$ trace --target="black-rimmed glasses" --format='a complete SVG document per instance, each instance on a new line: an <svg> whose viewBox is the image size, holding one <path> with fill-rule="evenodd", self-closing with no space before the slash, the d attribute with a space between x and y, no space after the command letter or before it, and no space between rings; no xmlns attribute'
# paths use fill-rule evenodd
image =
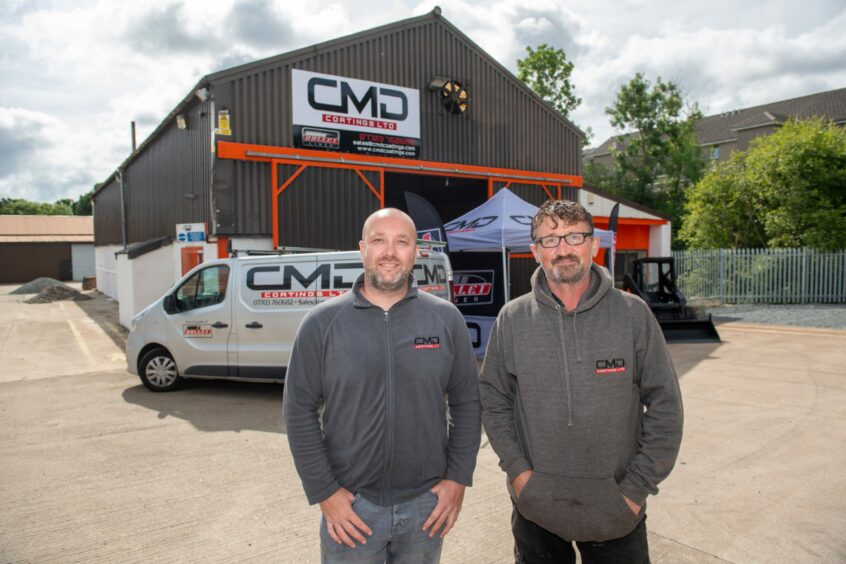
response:
<svg viewBox="0 0 846 564"><path fill-rule="evenodd" d="M556 235L552 235L536 238L534 242L545 248L554 248L559 245L562 239L569 245L576 246L583 244L586 238L592 236L594 232L573 232L560 236Z"/></svg>

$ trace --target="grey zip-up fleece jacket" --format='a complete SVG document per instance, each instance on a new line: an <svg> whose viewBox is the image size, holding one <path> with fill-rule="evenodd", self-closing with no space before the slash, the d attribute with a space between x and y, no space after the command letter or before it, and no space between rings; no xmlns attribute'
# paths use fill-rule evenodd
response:
<svg viewBox="0 0 846 564"><path fill-rule="evenodd" d="M424 292L419 292L411 276L408 294L387 312L368 302L360 292L363 274L350 292L318 305L305 316L295 339L284 386L283 411L290 448L310 504L325 500L342 486L378 505L387 506L411 500L446 478L470 487L480 442L481 428L477 365L464 319L453 304ZM318 411L321 402L324 406L321 423Z"/></svg>
<svg viewBox="0 0 846 564"><path fill-rule="evenodd" d="M568 312L552 295L541 267L532 277L533 292L513 300L501 310L490 337L480 383L484 428L508 478L509 493L515 498L511 483L517 475L530 468L534 473L515 503L523 516L569 541L603 541L626 536L644 516L646 495L658 493L658 485L673 469L682 437L683 409L677 378L661 329L647 305L638 297L615 289L607 272L594 264L590 270L591 284L574 311ZM621 493L643 507L637 516L629 509Z"/></svg>

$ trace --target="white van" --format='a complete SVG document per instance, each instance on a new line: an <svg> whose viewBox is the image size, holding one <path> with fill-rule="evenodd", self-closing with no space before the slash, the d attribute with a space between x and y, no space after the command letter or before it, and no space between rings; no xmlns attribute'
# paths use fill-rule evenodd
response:
<svg viewBox="0 0 846 564"><path fill-rule="evenodd" d="M152 391L168 391L176 389L184 378L229 379L245 381L283 382L296 330L307 311L319 303L350 290L363 268L359 251L238 257L205 262L191 270L163 296L133 318L126 348L128 372L139 375L144 385ZM424 250L419 253L413 270L419 289L450 300L452 272L448 256L443 252Z"/></svg>

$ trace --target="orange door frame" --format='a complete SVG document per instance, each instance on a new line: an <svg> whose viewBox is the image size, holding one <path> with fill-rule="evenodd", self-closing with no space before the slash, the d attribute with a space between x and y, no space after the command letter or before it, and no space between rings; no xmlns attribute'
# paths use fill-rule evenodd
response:
<svg viewBox="0 0 846 564"><path fill-rule="evenodd" d="M583 180L580 176L458 164L321 151L219 141L217 147L217 158L270 163L271 167L272 223L273 247L279 248L278 207L279 195L307 168L314 166L319 167L354 170L380 203L380 208L384 207L384 179L386 170L415 174L486 179L488 186L488 199L494 195L494 182L503 182L505 188L514 183L539 185L550 199L561 199L563 186L580 188ZM299 167L279 185L278 165L291 165ZM379 172L378 190L364 175L362 171Z"/></svg>

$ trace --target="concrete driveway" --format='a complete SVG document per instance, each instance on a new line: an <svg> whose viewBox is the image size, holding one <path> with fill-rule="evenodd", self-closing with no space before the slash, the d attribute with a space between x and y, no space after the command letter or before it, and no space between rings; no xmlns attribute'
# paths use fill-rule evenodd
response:
<svg viewBox="0 0 846 564"><path fill-rule="evenodd" d="M5 293L15 287L0 288L0 562L318 562L317 509L307 505L291 461L281 415L282 386L195 381L176 393L152 394L124 370L123 333L116 323L117 305L98 295L93 301L29 305ZM686 430L678 465L656 498L650 499L649 526L653 562L846 562L846 477L846 331L726 324L720 326L722 345L672 345L686 406ZM513 562L504 477L489 446L483 442L473 488L469 489L460 521L445 543L444 563Z"/></svg>

